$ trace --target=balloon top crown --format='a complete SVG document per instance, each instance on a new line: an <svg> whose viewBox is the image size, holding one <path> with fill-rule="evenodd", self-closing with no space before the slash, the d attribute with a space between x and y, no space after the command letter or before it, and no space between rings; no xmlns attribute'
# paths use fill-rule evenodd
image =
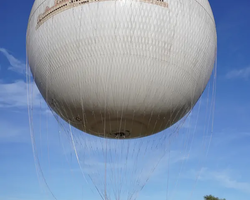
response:
<svg viewBox="0 0 250 200"><path fill-rule="evenodd" d="M82 5L82 4L98 2L111 1L122 1L120 0L55 0L54 5L51 7L47 6L44 12L38 16L37 23L37 28L38 28L46 21L55 15L60 13L71 8ZM137 0L137 1L147 3L158 5L164 7L168 7L168 3L164 2L164 0ZM136 0L129 0L131 1L135 1Z"/></svg>

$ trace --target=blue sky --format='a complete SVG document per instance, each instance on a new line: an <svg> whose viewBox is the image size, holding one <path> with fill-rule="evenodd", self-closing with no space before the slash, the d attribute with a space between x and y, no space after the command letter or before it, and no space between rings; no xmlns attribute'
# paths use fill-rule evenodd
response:
<svg viewBox="0 0 250 200"><path fill-rule="evenodd" d="M250 200L250 160L249 156L250 148L250 90L250 58L249 54L250 48L250 22L250 0L210 0L217 26L218 38L218 65L216 101L213 135L208 153L205 159L198 151L202 138L197 134L192 146L192 150L178 181L176 188L172 190L175 177L178 173L174 168L180 165L177 160L169 168L173 175L169 175L169 190L166 181L161 180L166 178L166 162L163 161L151 180L141 193L138 199L172 199L170 200L187 199L191 194L193 200L203 199L204 195L210 194L231 200ZM27 105L25 71L26 61L25 39L27 23L33 0L19 1L1 1L0 6L0 111L0 200L47 200L53 198L44 185L44 181L40 180L35 167L29 130ZM57 198L62 200L99 199L92 185L86 183L79 170L73 153L69 151L67 146L63 149L68 153L62 153L61 142L68 140L60 136L56 122L45 108L37 90L34 90L34 106L43 113L35 116L46 116L43 124L50 124L40 129L44 134L38 135L37 144L42 165L47 182ZM175 151L181 145L177 142L173 148ZM166 191L171 193L167 198ZM176 158L182 158L177 154Z"/></svg>

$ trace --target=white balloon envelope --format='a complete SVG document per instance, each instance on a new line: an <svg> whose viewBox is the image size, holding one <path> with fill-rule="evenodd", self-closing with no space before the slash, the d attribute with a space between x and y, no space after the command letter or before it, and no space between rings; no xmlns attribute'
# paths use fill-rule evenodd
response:
<svg viewBox="0 0 250 200"><path fill-rule="evenodd" d="M29 63L34 79L41 93L48 104L59 116L76 128L93 135L111 138L134 138L148 136L164 130L178 121L192 109L204 90L212 72L216 56L217 42L215 23L211 9L207 0L99 0L36 0L34 4L30 15L27 33L27 51Z"/></svg>

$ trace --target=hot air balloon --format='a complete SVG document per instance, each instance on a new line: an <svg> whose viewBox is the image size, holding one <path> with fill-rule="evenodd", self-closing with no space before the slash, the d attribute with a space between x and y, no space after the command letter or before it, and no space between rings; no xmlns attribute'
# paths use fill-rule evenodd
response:
<svg viewBox="0 0 250 200"><path fill-rule="evenodd" d="M163 130L175 123L191 110L203 92L212 72L216 55L216 30L212 12L207 0L192 1L188 0L169 1L151 0L130 1L114 0L107 1L99 0L95 1L83 0L36 0L31 11L27 33L27 52L30 67L36 83L41 93L48 104L58 115L73 126L87 133L103 137L114 138L118 137L127 138L135 138L154 134Z"/></svg>
<svg viewBox="0 0 250 200"><path fill-rule="evenodd" d="M67 123L79 130L84 137L99 136L91 138L90 146L96 141L100 144L105 145L105 164L112 158L113 149L125 146L127 150L120 153L120 157L127 156L132 145L138 146L136 138L146 138L145 146L140 143L142 150L149 143L150 137L172 126L190 112L202 94L209 80L214 67L217 51L217 40L215 22L208 0L35 0L30 16L27 31L27 51L28 63L35 82L44 99L53 112ZM101 193L104 199L108 199L105 186ZM103 139L112 139L110 144L102 143ZM105 181L107 176L108 163L105 167ZM128 199L135 199L134 195L128 195ZM107 185L115 184L112 180ZM139 159L137 154L133 159ZM136 152L136 146L132 152ZM119 195L114 199L120 199ZM113 148L111 143L115 144Z"/></svg>

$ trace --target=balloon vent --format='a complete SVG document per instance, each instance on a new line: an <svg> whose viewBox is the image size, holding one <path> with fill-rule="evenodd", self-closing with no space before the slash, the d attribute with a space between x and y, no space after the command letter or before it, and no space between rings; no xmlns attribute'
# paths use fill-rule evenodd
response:
<svg viewBox="0 0 250 200"><path fill-rule="evenodd" d="M128 130L124 131L123 131L111 133L111 136L112 134L114 138L119 139L124 139L130 135L130 131Z"/></svg>

